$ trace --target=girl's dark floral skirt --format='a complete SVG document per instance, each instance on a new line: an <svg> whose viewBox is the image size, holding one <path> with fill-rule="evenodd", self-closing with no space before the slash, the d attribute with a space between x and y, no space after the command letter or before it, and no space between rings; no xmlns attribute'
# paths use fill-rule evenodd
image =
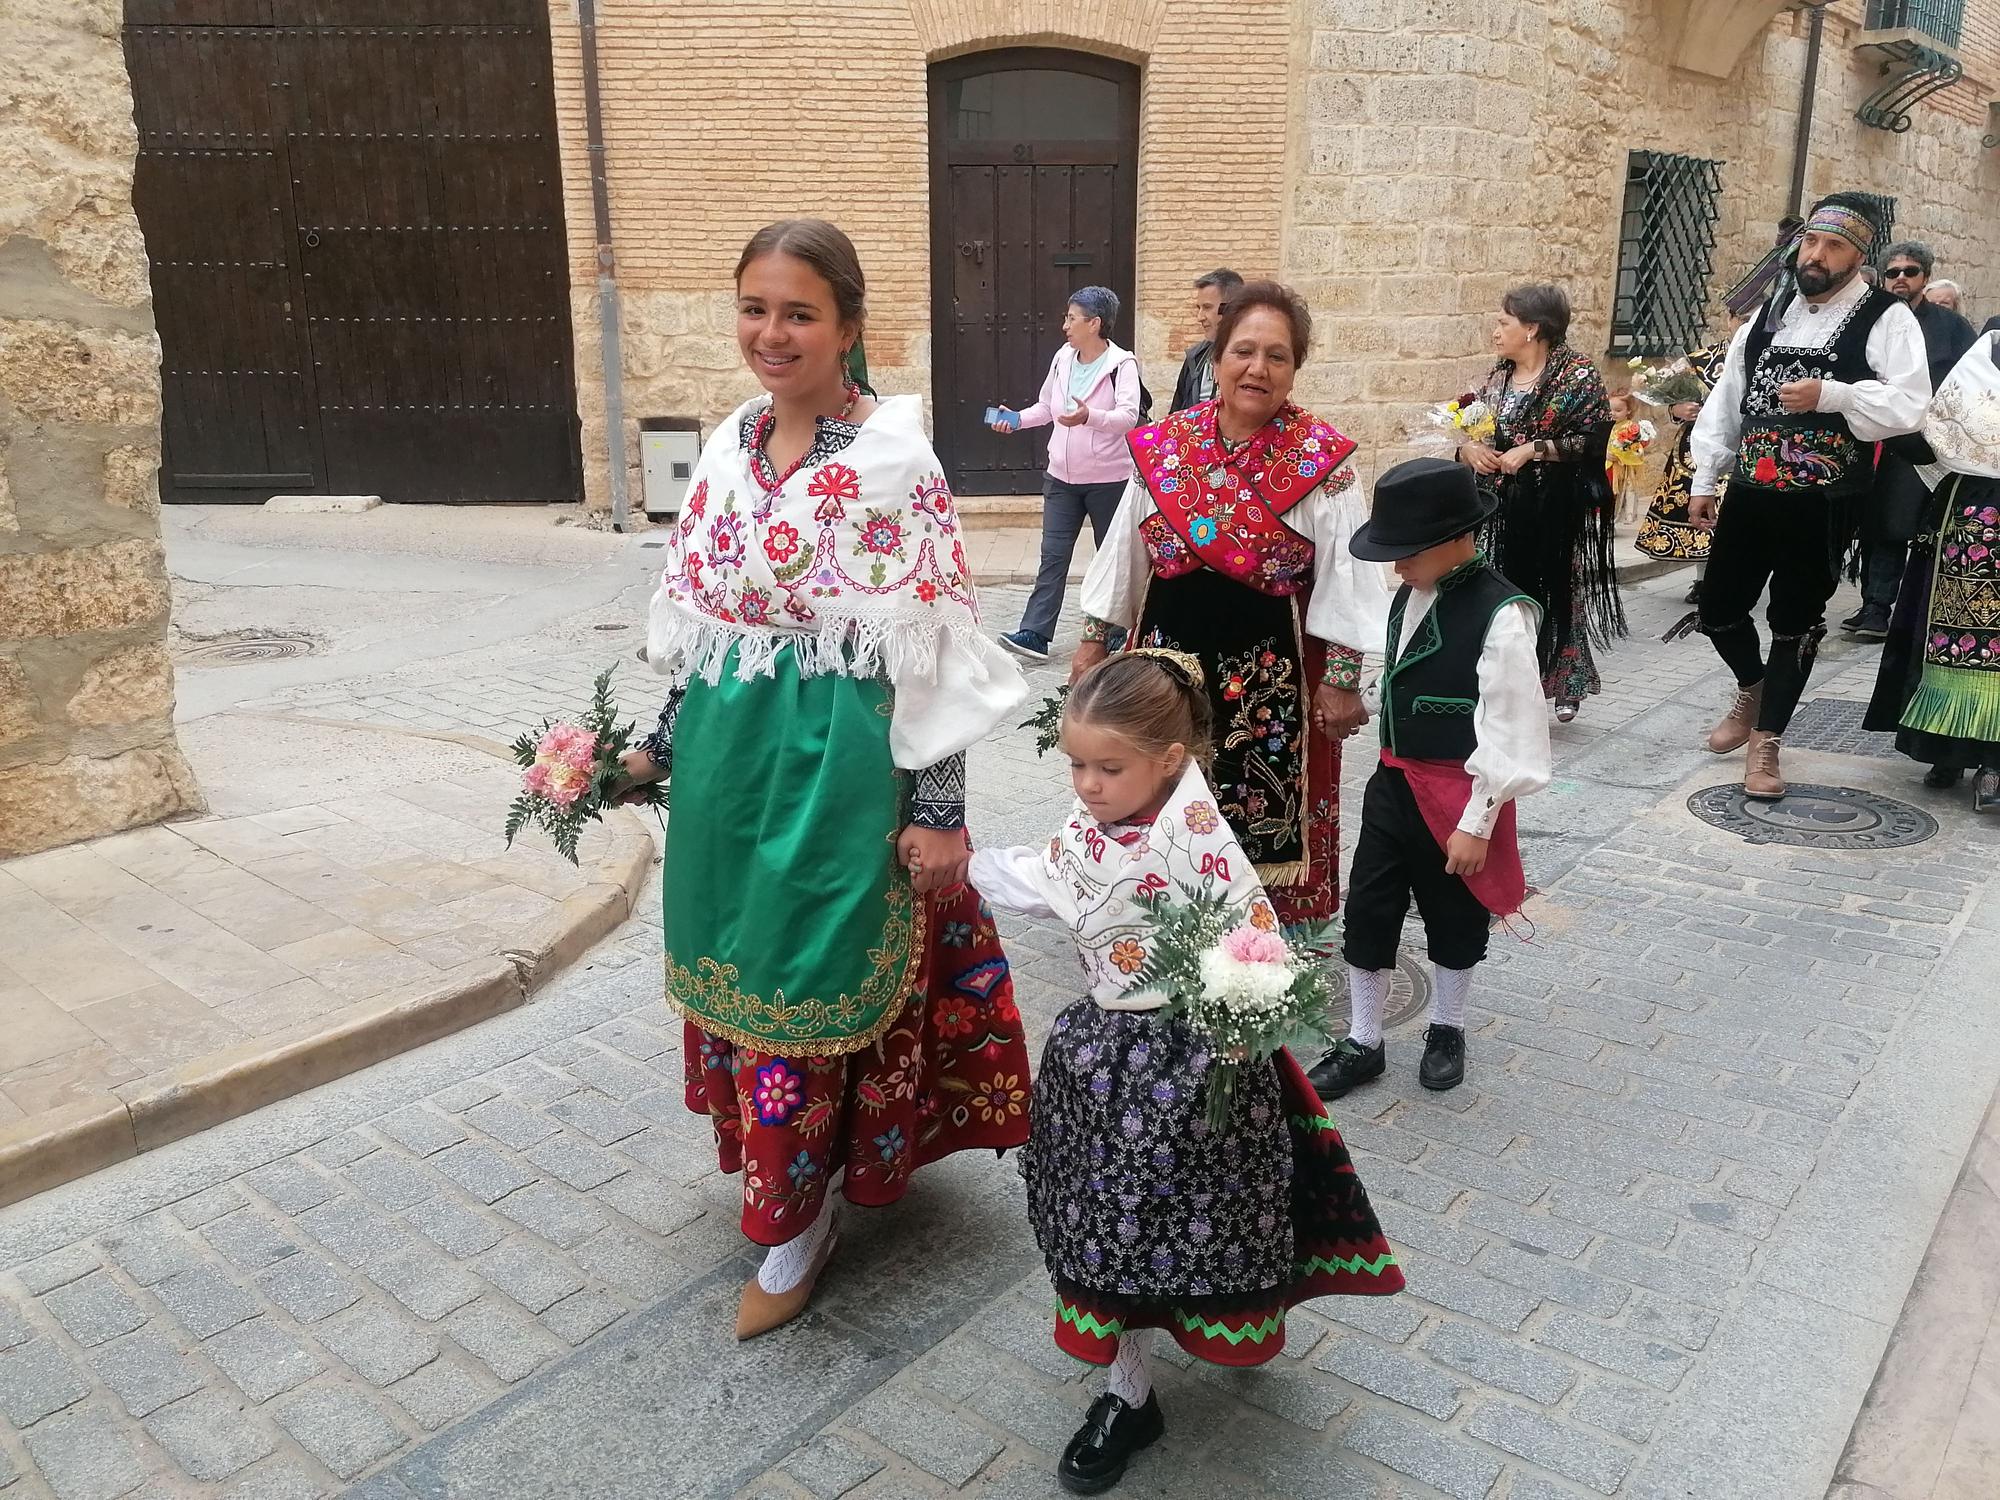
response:
<svg viewBox="0 0 2000 1500"><path fill-rule="evenodd" d="M1144 1013L1106 1011L1087 999L1064 1010L1051 1033L1033 1090L1034 1133L1023 1158L1032 1224L1057 1292L1056 1343L1068 1353L1095 1364L1110 1364L1126 1331L1162 1327L1191 1355L1219 1365L1246 1366L1267 1362L1283 1348L1287 1308L1326 1295L1388 1295L1405 1283L1335 1125L1289 1052L1241 1074L1228 1128L1212 1132L1206 1120L1206 1081L1213 1059L1186 1025Z"/></svg>

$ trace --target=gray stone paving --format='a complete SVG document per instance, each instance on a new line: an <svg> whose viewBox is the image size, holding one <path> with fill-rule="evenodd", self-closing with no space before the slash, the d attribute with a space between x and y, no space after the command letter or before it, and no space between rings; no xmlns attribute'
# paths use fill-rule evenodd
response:
<svg viewBox="0 0 2000 1500"><path fill-rule="evenodd" d="M1476 995L1469 1086L1442 1097L1414 1085L1419 1016L1392 1032L1391 1074L1337 1111L1413 1283L1405 1297L1302 1309L1282 1361L1246 1374L1158 1361L1171 1430L1120 1491L1139 1496L1548 1497L1816 1497L1833 1465L2000 1065L2000 1024L1960 1003L1989 989L2000 937L1991 897L2000 834L1921 792L1904 763L1797 757L1818 779L1923 802L1943 824L1932 843L1877 855L1752 848L1689 817L1686 789L1734 776L1691 748L1724 694L1708 652L1654 639L1681 610L1671 580L1632 595L1635 639L1606 660L1613 687L1558 733L1558 783L1522 811L1537 925L1531 943L1500 937ZM1039 1497L1055 1494L1049 1467L1096 1387L1048 1341L1048 1302L1011 1169L960 1157L928 1171L897 1211L847 1215L846 1248L805 1320L751 1346L728 1339L736 1292L751 1263L701 1123L679 1109L680 1032L658 1003L657 905L649 904L531 1008L0 1213L0 1491L13 1496L504 1496ZM486 733L577 700L620 645L559 629L488 652L270 696L258 710ZM1059 773L1012 733L974 754L975 834L987 842L1039 840L1063 798ZM1036 1041L1070 995L1074 965L1059 934L1008 923L1023 1008ZM1814 696L1865 698L1874 653L1830 654ZM650 714L654 681L636 666L618 679L628 709ZM1020 594L995 591L988 613L1010 620Z"/></svg>

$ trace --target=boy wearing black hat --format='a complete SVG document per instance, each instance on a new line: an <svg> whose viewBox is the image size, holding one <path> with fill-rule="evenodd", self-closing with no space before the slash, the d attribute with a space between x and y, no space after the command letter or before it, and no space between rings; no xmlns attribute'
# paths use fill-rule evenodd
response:
<svg viewBox="0 0 2000 1500"><path fill-rule="evenodd" d="M1486 956L1490 920L1517 911L1527 892L1516 837L1514 800L1547 786L1551 773L1550 742L1537 655L1539 608L1487 563L1474 534L1497 503L1462 465L1439 459L1419 459L1393 467L1377 483L1371 520L1351 540L1350 551L1360 559L1393 563L1402 585L1391 608L1384 671L1367 698L1380 719L1381 762L1364 793L1361 826L1346 893L1344 955L1350 973L1351 1033L1314 1066L1309 1077L1324 1099L1338 1098L1386 1069L1381 1017L1411 897L1424 921L1434 976L1430 1022L1419 1078L1426 1089L1453 1089L1464 1077L1466 1011L1473 968Z"/></svg>

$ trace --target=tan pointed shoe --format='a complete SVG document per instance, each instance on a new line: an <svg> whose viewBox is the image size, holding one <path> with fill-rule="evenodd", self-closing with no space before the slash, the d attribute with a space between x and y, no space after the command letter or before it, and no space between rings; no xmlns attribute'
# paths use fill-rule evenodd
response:
<svg viewBox="0 0 2000 1500"><path fill-rule="evenodd" d="M1730 709L1711 731L1707 741L1708 750L1716 754L1728 754L1744 747L1750 740L1761 705L1763 686L1762 682L1750 688L1737 688Z"/></svg>
<svg viewBox="0 0 2000 1500"><path fill-rule="evenodd" d="M827 1234L804 1279L783 1294L765 1291L754 1274L743 1288L735 1334L737 1341L748 1340L789 1323L803 1312L813 1296L817 1283L839 1242L839 1227L837 1221Z"/></svg>
<svg viewBox="0 0 2000 1500"><path fill-rule="evenodd" d="M1758 800L1779 800L1787 794L1788 786L1783 777L1780 764L1781 741L1777 735L1762 731L1753 731L1749 740L1743 786L1746 797Z"/></svg>

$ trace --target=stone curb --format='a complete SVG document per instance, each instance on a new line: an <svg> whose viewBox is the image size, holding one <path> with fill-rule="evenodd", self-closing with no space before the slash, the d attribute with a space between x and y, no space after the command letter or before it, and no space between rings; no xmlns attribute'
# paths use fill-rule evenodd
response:
<svg viewBox="0 0 2000 1500"><path fill-rule="evenodd" d="M382 1061L512 1009L630 917L654 858L653 841L635 811L617 808L604 819L612 845L592 872L596 878L526 930L521 939L490 959L474 961L447 975L336 1012L297 1030L247 1042L88 1100L0 1129L0 1206L4 1206Z"/></svg>

